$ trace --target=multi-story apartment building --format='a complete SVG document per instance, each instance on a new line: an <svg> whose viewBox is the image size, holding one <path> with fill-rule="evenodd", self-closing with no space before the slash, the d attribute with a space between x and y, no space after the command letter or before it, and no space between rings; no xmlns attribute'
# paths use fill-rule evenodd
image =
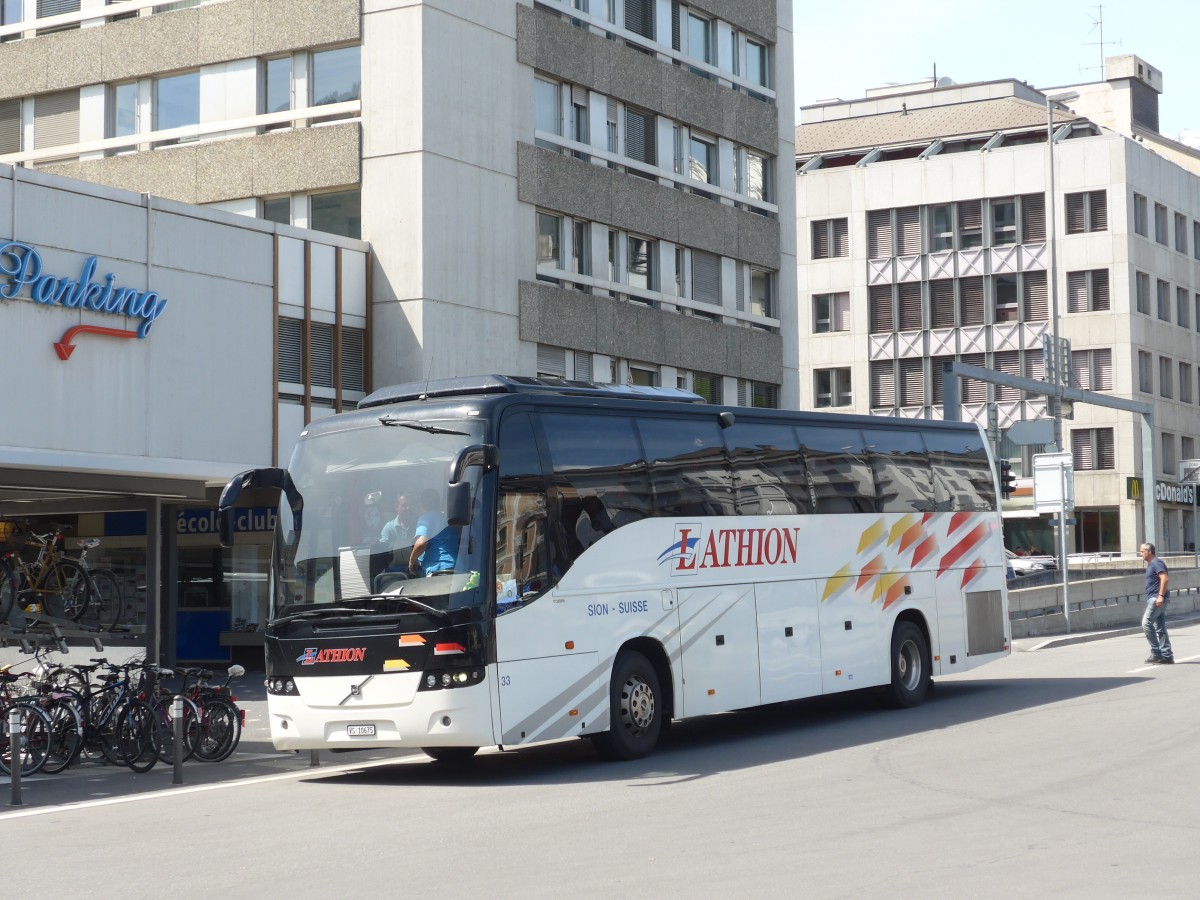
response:
<svg viewBox="0 0 1200 900"><path fill-rule="evenodd" d="M486 371L689 387L716 402L795 404L794 132L790 4L773 0L404 0L190 0L0 0L0 161L366 240L372 244L371 373L376 384ZM286 361L324 350L306 328L281 344Z"/></svg>
<svg viewBox="0 0 1200 900"><path fill-rule="evenodd" d="M797 134L797 205L799 244L800 404L806 406L882 415L938 418L943 414L942 362L953 360L1038 379L1044 378L1042 347L1057 308L1060 334L1071 342L1071 385L1153 404L1153 471L1143 471L1140 420L1133 413L1078 403L1062 430L1075 467L1076 519L1069 545L1071 551L1134 550L1145 532L1141 497L1151 490L1159 506L1152 530L1161 547L1180 551L1196 540L1192 493L1178 486L1178 461L1197 456L1200 386L1200 153L1157 133L1161 74L1136 57L1110 58L1105 81L1040 91L1014 80L962 85L946 81L873 90L864 98L805 107ZM1018 420L1046 417L1047 397L967 380L963 394L963 415L988 426L990 410L1001 433ZM1014 546L1054 548L1049 522L1015 508L1005 528ZM1032 450L1001 441L1002 454L1027 467Z"/></svg>

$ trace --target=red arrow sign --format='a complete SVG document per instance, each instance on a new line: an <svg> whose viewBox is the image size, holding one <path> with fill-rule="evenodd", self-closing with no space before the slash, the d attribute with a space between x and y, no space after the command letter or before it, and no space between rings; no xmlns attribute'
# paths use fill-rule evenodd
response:
<svg viewBox="0 0 1200 900"><path fill-rule="evenodd" d="M87 325L79 325L71 328L64 333L61 341L53 344L60 359L64 361L68 360L75 348L72 342L76 336L82 333L91 333L123 338L136 338L138 332Z"/></svg>

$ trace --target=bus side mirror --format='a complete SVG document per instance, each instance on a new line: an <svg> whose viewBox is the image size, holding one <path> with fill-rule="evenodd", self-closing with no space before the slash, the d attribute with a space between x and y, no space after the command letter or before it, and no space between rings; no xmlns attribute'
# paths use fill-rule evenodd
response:
<svg viewBox="0 0 1200 900"><path fill-rule="evenodd" d="M460 527L469 525L471 518L471 484L467 481L458 481L448 486L447 503L447 521L450 526Z"/></svg>
<svg viewBox="0 0 1200 900"><path fill-rule="evenodd" d="M222 546L228 548L233 544L236 515L235 511L238 506L252 505L251 501L262 501L264 493L269 497L269 505L278 504L280 492L287 490L292 485L285 469L274 467L266 467L242 472L229 481L223 490L218 505L217 521L219 538ZM288 491L289 501L296 505L292 497L294 489ZM243 493L251 495L243 499Z"/></svg>

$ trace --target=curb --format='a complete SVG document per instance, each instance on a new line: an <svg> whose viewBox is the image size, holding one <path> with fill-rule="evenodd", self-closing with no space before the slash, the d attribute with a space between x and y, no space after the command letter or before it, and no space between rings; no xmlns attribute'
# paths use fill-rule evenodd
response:
<svg viewBox="0 0 1200 900"><path fill-rule="evenodd" d="M1013 650L1019 652L1033 652L1084 643L1116 637L1141 634L1143 629L1139 625L1111 630L1087 632L1057 636L1047 636L1043 638L1022 638L1019 642L1014 641ZM1200 613L1192 613L1177 617L1168 617L1166 621L1169 627L1200 621Z"/></svg>

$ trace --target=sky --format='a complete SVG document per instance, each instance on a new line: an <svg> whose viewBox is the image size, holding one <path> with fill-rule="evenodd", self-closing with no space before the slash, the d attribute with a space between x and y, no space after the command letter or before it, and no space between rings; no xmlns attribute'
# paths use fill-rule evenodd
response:
<svg viewBox="0 0 1200 900"><path fill-rule="evenodd" d="M1163 73L1163 93L1160 99L1160 133L1174 139L1182 129L1200 129L1200 53L1196 52L1200 28L1200 3L1195 0L1109 0L1102 5L1074 0L1007 0L1003 3L944 0L863 0L848 4L793 0L796 103L799 108L825 98L860 99L868 88L910 82L937 75L960 83L1015 78L1040 89L1102 79L1099 17L1103 17L1104 56L1135 54Z"/></svg>

